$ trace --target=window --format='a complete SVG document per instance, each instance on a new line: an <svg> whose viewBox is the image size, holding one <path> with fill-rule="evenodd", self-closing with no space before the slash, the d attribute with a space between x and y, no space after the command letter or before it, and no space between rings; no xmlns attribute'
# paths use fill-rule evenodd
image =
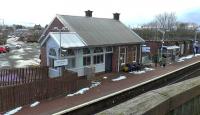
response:
<svg viewBox="0 0 200 115"><path fill-rule="evenodd" d="M75 54L74 49L67 49L67 53L66 51L67 55L68 56L74 56Z"/></svg>
<svg viewBox="0 0 200 115"><path fill-rule="evenodd" d="M188 42L187 46L187 50L191 49L190 48L190 44Z"/></svg>
<svg viewBox="0 0 200 115"><path fill-rule="evenodd" d="M126 60L126 48L124 47L120 47L120 58L121 64L125 64Z"/></svg>
<svg viewBox="0 0 200 115"><path fill-rule="evenodd" d="M99 64L104 62L104 59L103 48L99 47L95 47L97 48L94 48L94 53L99 53L101 54L97 54L93 56L93 64Z"/></svg>
<svg viewBox="0 0 200 115"><path fill-rule="evenodd" d="M94 53L102 53L103 52L103 48L99 47L97 47L94 49Z"/></svg>
<svg viewBox="0 0 200 115"><path fill-rule="evenodd" d="M103 57L104 59L103 54L100 55L97 55L93 56L93 64L99 64L104 62L104 61Z"/></svg>
<svg viewBox="0 0 200 115"><path fill-rule="evenodd" d="M133 61L136 61L137 55L137 47L135 46L132 51L133 53Z"/></svg>
<svg viewBox="0 0 200 115"><path fill-rule="evenodd" d="M75 56L75 52L74 49L64 49L66 50L61 50L61 55L62 57L69 56Z"/></svg>
<svg viewBox="0 0 200 115"><path fill-rule="evenodd" d="M87 66L91 64L91 56L84 56L83 59L83 66Z"/></svg>
<svg viewBox="0 0 200 115"><path fill-rule="evenodd" d="M90 54L90 49L88 48L83 48L83 54Z"/></svg>
<svg viewBox="0 0 200 115"><path fill-rule="evenodd" d="M112 47L106 47L106 52L112 52L113 51Z"/></svg>
<svg viewBox="0 0 200 115"><path fill-rule="evenodd" d="M69 69L71 68L75 68L75 63L76 65L75 60L75 58L68 58L68 65L64 67L66 68Z"/></svg>
<svg viewBox="0 0 200 115"><path fill-rule="evenodd" d="M49 51L49 55L52 56L56 56L56 52L54 48L50 48Z"/></svg>

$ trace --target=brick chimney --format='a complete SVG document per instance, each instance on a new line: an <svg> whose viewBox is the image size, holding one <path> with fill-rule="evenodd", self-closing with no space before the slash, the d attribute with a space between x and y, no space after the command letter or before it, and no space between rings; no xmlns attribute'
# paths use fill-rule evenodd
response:
<svg viewBox="0 0 200 115"><path fill-rule="evenodd" d="M92 13L93 11L88 10L86 11L85 12L85 16L88 17L92 17Z"/></svg>
<svg viewBox="0 0 200 115"><path fill-rule="evenodd" d="M113 19L115 20L119 20L120 13L113 13Z"/></svg>

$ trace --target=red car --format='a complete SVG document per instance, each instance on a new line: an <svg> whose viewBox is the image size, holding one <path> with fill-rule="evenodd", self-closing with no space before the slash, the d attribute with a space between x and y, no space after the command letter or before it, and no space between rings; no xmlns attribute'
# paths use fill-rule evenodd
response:
<svg viewBox="0 0 200 115"><path fill-rule="evenodd" d="M7 51L6 47L2 46L0 46L0 53L6 53Z"/></svg>

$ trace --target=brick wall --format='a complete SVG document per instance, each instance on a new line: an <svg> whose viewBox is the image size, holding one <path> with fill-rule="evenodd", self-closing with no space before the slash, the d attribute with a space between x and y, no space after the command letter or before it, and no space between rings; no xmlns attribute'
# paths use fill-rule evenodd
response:
<svg viewBox="0 0 200 115"><path fill-rule="evenodd" d="M43 66L47 66L47 61L46 48L44 46L40 48L41 55L40 53L41 62L40 65Z"/></svg>
<svg viewBox="0 0 200 115"><path fill-rule="evenodd" d="M132 63L133 61L133 52L136 48L137 46L137 58L136 56L137 60L135 61L139 61L140 59L140 46L138 45L127 45L123 46L114 46L113 49L112 65L112 70L113 72L117 72L118 70L118 65L119 51L119 47L126 47L126 63Z"/></svg>
<svg viewBox="0 0 200 115"><path fill-rule="evenodd" d="M52 22L48 29L46 30L44 34L45 36L48 35L49 32L54 31L56 31L52 29L55 27L58 27L59 29L65 26L56 18L52 21Z"/></svg>

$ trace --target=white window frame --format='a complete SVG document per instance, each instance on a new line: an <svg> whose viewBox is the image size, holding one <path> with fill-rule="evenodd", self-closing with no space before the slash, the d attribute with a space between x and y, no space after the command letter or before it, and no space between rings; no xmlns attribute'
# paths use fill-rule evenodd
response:
<svg viewBox="0 0 200 115"><path fill-rule="evenodd" d="M113 53L113 48L114 47L109 46L108 47L105 47L105 52L108 53ZM106 49L110 47L111 49L111 51L106 51L108 50Z"/></svg>
<svg viewBox="0 0 200 115"><path fill-rule="evenodd" d="M56 60L57 59L57 53L55 48L49 48L48 53L48 66L51 68L56 68L58 67L54 67L54 60ZM50 55L50 51L51 49L55 49L54 50L56 54L56 55ZM53 59L53 63L51 65L50 58Z"/></svg>
<svg viewBox="0 0 200 115"><path fill-rule="evenodd" d="M84 54L83 51L84 47L82 50L83 56L82 60L83 58L83 63L81 64L85 67L86 66L88 66L92 64L92 60L93 54L92 56L92 51L89 47L88 49L90 50L90 53ZM88 64L84 65L84 57L90 57L90 64Z"/></svg>
<svg viewBox="0 0 200 115"><path fill-rule="evenodd" d="M97 65L98 64L103 64L105 59L104 58L104 52L105 54L104 49L103 47L95 47L93 50L92 63L93 64ZM101 56L99 55L103 55L103 59L102 63L100 59L100 63L94 63L95 57L96 56ZM102 48L102 52L100 52L94 53L95 49L96 48Z"/></svg>
<svg viewBox="0 0 200 115"><path fill-rule="evenodd" d="M188 42L187 46L187 50L191 49L190 48L190 44Z"/></svg>
<svg viewBox="0 0 200 115"><path fill-rule="evenodd" d="M93 55L93 64L97 65L97 64L103 64L104 63L104 53L100 53ZM97 59L98 59L97 56L102 56L102 58L103 60L101 61L100 57L99 60L100 58L99 63L97 63L98 62ZM94 64L95 58L96 55L96 63L95 62Z"/></svg>
<svg viewBox="0 0 200 115"><path fill-rule="evenodd" d="M91 60L92 60L91 55L85 55L83 56L83 66L90 66L91 65ZM87 61L86 61L86 65L84 65L84 58L90 58L90 64L87 63ZM87 59L86 60L87 60Z"/></svg>
<svg viewBox="0 0 200 115"><path fill-rule="evenodd" d="M119 59L121 62L121 54L124 55L124 59L122 59L123 61L122 60L121 65L125 64L126 62L126 54L127 48L125 47L120 47L119 50ZM121 49L124 49L126 51L123 53L121 53Z"/></svg>
<svg viewBox="0 0 200 115"><path fill-rule="evenodd" d="M135 55L133 54L133 57L132 58L133 58L133 61L135 61L136 62L137 59L137 51L138 51L138 49L137 46L134 46L135 48L134 48L135 50L131 52L135 52ZM134 58L134 56L136 57ZM134 59L136 59L134 60Z"/></svg>

